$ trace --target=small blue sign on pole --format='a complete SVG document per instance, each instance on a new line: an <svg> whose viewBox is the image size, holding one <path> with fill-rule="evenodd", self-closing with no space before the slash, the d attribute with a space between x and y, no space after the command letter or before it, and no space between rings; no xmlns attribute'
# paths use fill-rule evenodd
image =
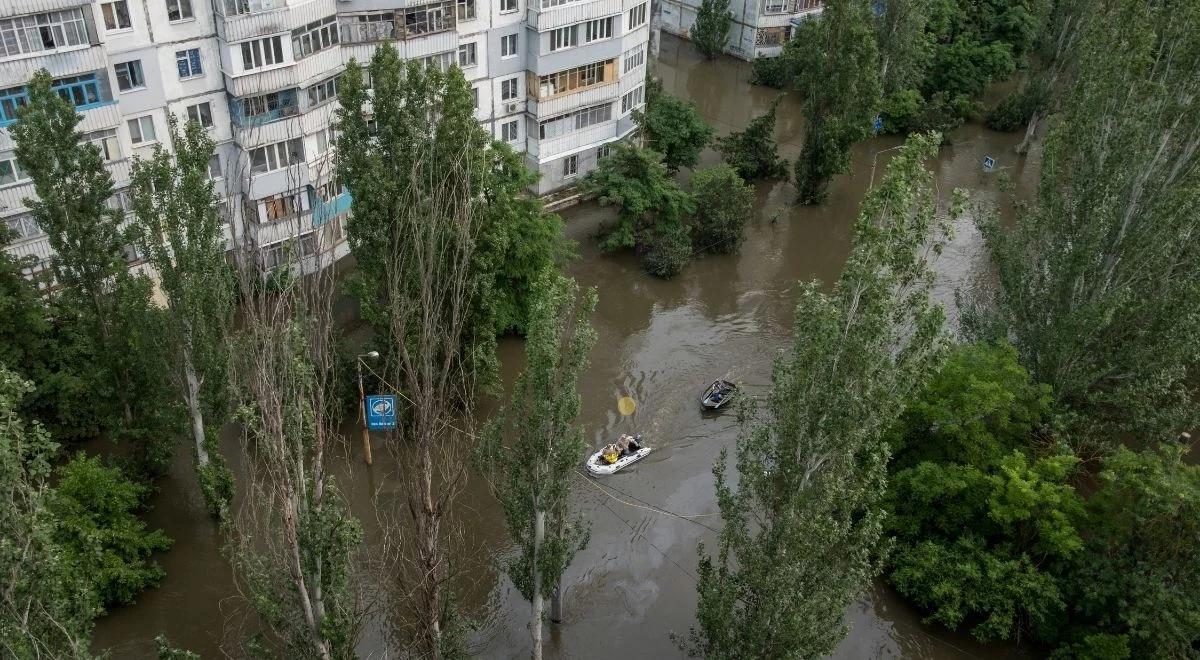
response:
<svg viewBox="0 0 1200 660"><path fill-rule="evenodd" d="M370 395L365 398L367 428L371 430L382 430L395 429L397 426L396 399L395 395Z"/></svg>
<svg viewBox="0 0 1200 660"><path fill-rule="evenodd" d="M983 161L983 166L985 170L990 171L994 169L996 162L994 158L986 155Z"/></svg>
<svg viewBox="0 0 1200 660"><path fill-rule="evenodd" d="M879 133L883 130L884 124L882 117L878 116L873 119L873 128L875 133Z"/></svg>

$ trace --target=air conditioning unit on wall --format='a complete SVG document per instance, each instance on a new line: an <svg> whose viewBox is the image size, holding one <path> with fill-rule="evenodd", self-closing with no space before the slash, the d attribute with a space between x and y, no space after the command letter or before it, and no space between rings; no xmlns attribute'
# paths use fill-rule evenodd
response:
<svg viewBox="0 0 1200 660"><path fill-rule="evenodd" d="M506 114L511 114L516 112L519 108L519 103L515 102L510 103L506 103L505 108Z"/></svg>

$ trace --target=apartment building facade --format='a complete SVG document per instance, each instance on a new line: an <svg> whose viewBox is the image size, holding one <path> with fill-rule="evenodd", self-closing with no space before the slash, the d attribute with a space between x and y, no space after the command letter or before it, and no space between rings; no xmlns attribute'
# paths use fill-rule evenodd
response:
<svg viewBox="0 0 1200 660"><path fill-rule="evenodd" d="M733 14L733 24L726 52L741 59L752 60L757 57L774 57L780 54L785 43L792 38L794 28L802 21L820 14L823 7L823 0L731 0L730 10ZM662 0L662 30L687 38L702 0Z"/></svg>
<svg viewBox="0 0 1200 660"><path fill-rule="evenodd" d="M168 147L168 116L201 122L218 144L209 171L226 202L229 240L250 241L266 269L276 266L293 250L305 258L346 251L344 223L354 200L336 180L332 156L338 77L352 57L365 62L381 44L391 43L403 57L443 68L459 65L476 92L476 118L493 136L525 154L526 164L542 176L533 193L544 194L568 186L592 168L609 144L632 132L631 112L643 104L649 30L649 0L5 0L0 5L0 216L14 236L5 248L12 254L35 257L31 276L45 270L51 253L48 242L20 200L34 195L32 184L16 164L10 128L27 96L25 85L38 68L51 71L56 89L84 117L78 130L101 150L118 190L111 205L129 211L127 187L134 157L147 157L157 143Z"/></svg>

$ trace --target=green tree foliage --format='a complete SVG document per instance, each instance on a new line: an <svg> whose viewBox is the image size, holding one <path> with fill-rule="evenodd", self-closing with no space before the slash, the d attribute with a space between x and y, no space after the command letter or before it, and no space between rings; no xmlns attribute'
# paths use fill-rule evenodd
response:
<svg viewBox="0 0 1200 660"><path fill-rule="evenodd" d="M165 337L172 359L172 378L178 398L186 405L190 419L199 480L207 506L214 516L223 516L233 495L233 479L218 448L219 430L227 409L227 340L234 310L234 281L225 254L226 248L218 202L207 169L215 145L204 128L191 121L181 135L172 117L170 130L174 154L157 144L150 159L135 159L132 176L135 227L134 238L154 267L166 302Z"/></svg>
<svg viewBox="0 0 1200 660"><path fill-rule="evenodd" d="M1009 132L1017 131L1031 121L1035 114L1045 108L1049 100L1050 94L1050 89L1039 81L1024 84L1020 90L1005 97L986 117L986 123L988 127L994 130Z"/></svg>
<svg viewBox="0 0 1200 660"><path fill-rule="evenodd" d="M1009 335L1034 378L1051 385L1058 401L1076 413L1070 438L1075 444L1112 441L1127 434L1153 441L1198 423L1195 384L1187 375L1200 359L1200 244L1191 238L1200 232L1200 117L1192 101L1200 91L1200 80L1193 72L1200 50L1200 5L1162 6L1129 1L1106 4L1092 13L1081 44L1079 81L1063 103L1062 117L1047 141L1038 197L1013 230L1001 230L994 220L983 224L988 246L999 271L998 288L983 286L978 297L983 311L971 319L976 333Z"/></svg>
<svg viewBox="0 0 1200 660"><path fill-rule="evenodd" d="M793 27L793 37L785 43L778 57L757 57L752 61L751 80L753 84L762 85L784 90L791 89L795 84L797 78L806 64L802 58L804 54L802 44L811 39L819 32L818 20L805 20L798 26Z"/></svg>
<svg viewBox="0 0 1200 660"><path fill-rule="evenodd" d="M886 544L881 542L884 514L881 506L889 451L883 434L900 413L907 391L923 382L941 349L943 313L929 301L933 277L926 258L941 246L936 194L923 163L936 153L939 135L914 136L891 163L884 180L866 195L856 224L854 246L844 271L830 294L815 282L803 285L795 313L793 351L777 360L764 416L747 411L747 424L736 446L737 483L729 483L725 453L714 468L718 501L724 523L716 556L701 553L697 627L692 634L692 651L713 658L803 658L829 654L846 633L845 611L879 571Z"/></svg>
<svg viewBox="0 0 1200 660"><path fill-rule="evenodd" d="M178 413L164 394L165 359L156 338L161 336L163 317L150 301L152 286L148 278L130 275L122 250L130 241L121 227L122 218L106 204L113 193L113 183L95 146L81 140L75 129L82 117L51 87L51 75L42 69L31 80L29 100L11 129L20 167L30 175L38 198L24 201L56 253L51 265L59 287L51 300L56 330L55 360L68 369L39 385L52 394L37 412L58 438L81 439L104 433L139 447L134 459L140 472L151 476L163 471L170 454L170 442L178 428ZM57 364L49 362L48 372Z"/></svg>
<svg viewBox="0 0 1200 660"><path fill-rule="evenodd" d="M55 494L49 483L52 467L59 447L39 424L26 422L20 415L21 399L34 391L32 384L0 365L0 528L3 532L0 536L0 649L7 658L88 658L92 620L101 610L94 586L86 572L74 563L56 537L56 522L50 506Z"/></svg>
<svg viewBox="0 0 1200 660"><path fill-rule="evenodd" d="M732 28L733 20L733 14L729 9L731 0L703 0L697 10L695 21L690 29L690 37L694 45L709 60L713 60L724 51L728 43Z"/></svg>
<svg viewBox="0 0 1200 660"><path fill-rule="evenodd" d="M1035 435L1047 435L1052 418L1052 395L1048 386L1032 382L1028 373L1019 363L1015 349L1006 344L975 343L957 346L939 372L919 395L911 400L889 437L895 455L893 469L911 467L925 461L974 465L994 465L1014 450L1026 448Z"/></svg>
<svg viewBox="0 0 1200 660"><path fill-rule="evenodd" d="M724 163L707 168L697 170L692 179L692 195L695 201L696 212L692 229L696 252L733 253L744 240L746 220L752 215L755 198L755 189L743 180L733 168Z"/></svg>
<svg viewBox="0 0 1200 660"><path fill-rule="evenodd" d="M1194 656L1200 641L1200 550L1194 541L1200 533L1200 467L1183 462L1187 446L1166 445L1136 453L1122 447L1104 460L1100 488L1088 503L1089 523L1084 533L1086 552L1068 581L1074 613L1080 629L1081 644L1127 645L1129 653L1105 657L1178 658Z"/></svg>
<svg viewBox="0 0 1200 660"><path fill-rule="evenodd" d="M801 43L800 58L807 63L797 84L805 99L804 113L807 127L803 149L795 164L795 177L800 201L805 204L818 204L827 196L829 182L834 175L848 172L850 165L850 146L869 136L880 103L881 91L872 11L867 0L829 0L810 40Z"/></svg>
<svg viewBox="0 0 1200 660"><path fill-rule="evenodd" d="M722 156L725 162L732 166L743 179L750 180L785 176L787 169L786 163L777 155L777 146L774 136L777 108L782 97L777 97L767 112L751 120L743 131L735 131L726 136L716 138L714 147Z"/></svg>
<svg viewBox="0 0 1200 660"><path fill-rule="evenodd" d="M150 491L148 487L128 479L119 468L105 466L98 457L88 457L80 452L60 469L58 485L49 506L56 519L55 537L69 563L88 578L105 606L132 603L140 591L157 585L165 573L151 558L154 553L168 550L173 541L160 530L149 531L137 515Z"/></svg>
<svg viewBox="0 0 1200 660"><path fill-rule="evenodd" d="M603 250L634 249L643 255L643 266L652 274L661 277L670 277L678 273L691 257L691 242L689 229L684 223L685 216L693 211L694 203L690 195L680 189L662 162L662 155L652 150L619 143L614 145L611 155L600 160L597 168L588 174L580 185L585 194L595 195L602 205L615 205L619 207L617 223L602 236L601 246Z"/></svg>
<svg viewBox="0 0 1200 660"><path fill-rule="evenodd" d="M509 533L520 549L504 568L523 597L532 603L531 624L534 660L541 658L543 601L557 586L572 557L586 544L586 528L579 516L571 512L571 493L580 457L587 451L582 428L574 422L581 407L577 384L597 335L588 322L597 302L594 289L581 295L574 281L557 274L547 274L547 281L541 285L526 341L527 368L518 376L510 403L490 426L485 440L479 448L479 468L487 475L503 509Z"/></svg>
<svg viewBox="0 0 1200 660"><path fill-rule="evenodd" d="M916 89L920 85L932 54L933 47L932 38L926 29L929 16L929 5L935 0L891 0L885 4L883 13L876 22L876 29L879 52L880 77L885 98L899 92Z"/></svg>
<svg viewBox="0 0 1200 660"><path fill-rule="evenodd" d="M646 104L643 110L634 110L633 117L646 141L647 146L663 155L663 162L670 172L675 172L681 167L693 167L697 162L701 151L712 138L713 130L700 114L694 103L682 101L664 92L660 82L648 78L646 84Z"/></svg>

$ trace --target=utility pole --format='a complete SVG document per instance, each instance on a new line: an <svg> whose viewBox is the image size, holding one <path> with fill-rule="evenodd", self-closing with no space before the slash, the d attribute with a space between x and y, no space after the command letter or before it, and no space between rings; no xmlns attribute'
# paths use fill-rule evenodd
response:
<svg viewBox="0 0 1200 660"><path fill-rule="evenodd" d="M364 454L367 465L372 465L373 460L368 427L367 422L367 415L365 399L365 394L362 373L362 361L365 356L373 360L379 357L378 351L371 351L365 354L361 354L356 357L356 366L359 392L360 396L360 416Z"/></svg>

